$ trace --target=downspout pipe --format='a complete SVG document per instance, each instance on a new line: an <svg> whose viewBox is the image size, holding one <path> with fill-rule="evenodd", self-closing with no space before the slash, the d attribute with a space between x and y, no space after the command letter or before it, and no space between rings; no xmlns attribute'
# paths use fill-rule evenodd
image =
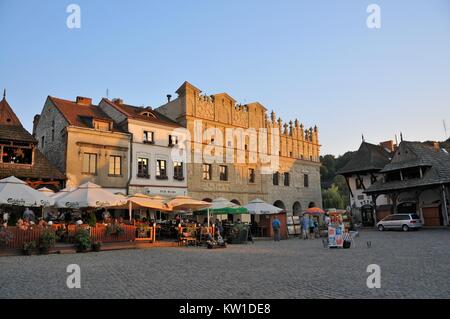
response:
<svg viewBox="0 0 450 319"><path fill-rule="evenodd" d="M133 133L129 133L131 138L130 141L130 145L129 164L129 175L127 183L127 195L130 195L130 190L129 192L133 171L132 172L133 162L133 144L134 138Z"/></svg>

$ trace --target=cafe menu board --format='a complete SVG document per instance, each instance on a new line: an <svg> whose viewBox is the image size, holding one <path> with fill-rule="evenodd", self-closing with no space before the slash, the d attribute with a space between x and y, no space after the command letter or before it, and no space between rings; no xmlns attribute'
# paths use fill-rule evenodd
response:
<svg viewBox="0 0 450 319"><path fill-rule="evenodd" d="M338 214L330 214L330 223L328 229L328 243L329 247L338 247L342 248L344 240L343 239L343 234L345 229L344 227L342 215Z"/></svg>

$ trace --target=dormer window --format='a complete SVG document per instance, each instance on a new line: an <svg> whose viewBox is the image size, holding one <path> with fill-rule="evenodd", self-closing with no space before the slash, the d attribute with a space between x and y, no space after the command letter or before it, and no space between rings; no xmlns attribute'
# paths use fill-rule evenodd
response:
<svg viewBox="0 0 450 319"><path fill-rule="evenodd" d="M112 127L112 123L110 122L98 120L93 119L93 126L96 130L105 131L111 131Z"/></svg>
<svg viewBox="0 0 450 319"><path fill-rule="evenodd" d="M156 117L151 111L145 111L140 113L141 115L153 118L157 118Z"/></svg>

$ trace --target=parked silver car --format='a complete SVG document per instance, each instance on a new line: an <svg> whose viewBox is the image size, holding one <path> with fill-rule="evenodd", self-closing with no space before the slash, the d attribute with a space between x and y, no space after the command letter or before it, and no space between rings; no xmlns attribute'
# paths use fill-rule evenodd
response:
<svg viewBox="0 0 450 319"><path fill-rule="evenodd" d="M377 227L379 231L382 231L390 229L400 229L404 231L407 231L411 229L419 229L423 226L420 217L416 214L393 214L395 215L390 215L386 217L377 223Z"/></svg>

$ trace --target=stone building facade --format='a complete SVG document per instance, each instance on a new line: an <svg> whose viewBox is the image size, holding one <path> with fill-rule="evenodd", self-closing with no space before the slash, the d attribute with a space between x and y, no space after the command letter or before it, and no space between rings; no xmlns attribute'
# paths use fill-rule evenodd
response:
<svg viewBox="0 0 450 319"><path fill-rule="evenodd" d="M93 106L91 98L77 97L75 102L48 96L40 115L36 115L33 124L33 135L38 141L39 150L44 153L48 160L67 176L66 187L74 187L89 181L97 184L115 193L127 194L129 177L130 135L115 124L113 120L96 105Z"/></svg>
<svg viewBox="0 0 450 319"><path fill-rule="evenodd" d="M168 102L155 110L184 126L190 134L190 146L191 160L188 166L188 194L198 199L209 200L219 197L224 197L243 206L255 198L259 198L284 209L289 213L299 214L311 201L321 206L320 172L318 131L317 127L307 129L297 120L285 123L272 112L269 119L266 108L258 102L240 105L227 93L214 94L210 96L201 94L201 90L186 81L176 92L179 96L173 100L168 94ZM208 153L211 147L214 151L219 150L220 155L213 154L215 161L196 160L199 153ZM227 135L227 129L242 130L247 133L240 144L234 136ZM261 154L267 154L272 164L269 168L261 159ZM245 154L245 162L236 162L238 154ZM227 161L230 153L235 157L232 162Z"/></svg>

